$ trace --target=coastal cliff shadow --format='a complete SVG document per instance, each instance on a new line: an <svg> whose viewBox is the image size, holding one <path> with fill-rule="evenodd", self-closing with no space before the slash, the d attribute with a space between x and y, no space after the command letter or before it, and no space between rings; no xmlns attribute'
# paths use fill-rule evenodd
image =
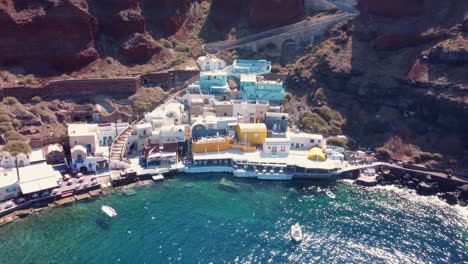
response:
<svg viewBox="0 0 468 264"><path fill-rule="evenodd" d="M440 20L442 15L436 14L437 19L430 19L431 15L425 10L420 17L393 19L376 17L361 11L360 15L338 26L340 33L350 35L349 65L343 65L341 61L336 70L323 77L326 83L328 106L339 111L348 121L344 129L344 133L352 137L360 147L378 147L383 145L396 135L406 143L415 145L426 151L434 152L440 149L440 145L437 141L438 134L443 132L443 127L439 125L440 115L432 112L435 105L428 105L416 91L417 89L405 83L412 66L420 58L422 52L439 42L440 38L428 38L421 42L413 42L414 38L436 26L447 23ZM444 72L449 71L448 76L449 81L461 82L466 81L466 77L447 68L438 71L433 66L429 66L429 80L434 79ZM431 2L426 9L445 4ZM342 50L348 43L335 41ZM452 8L457 5L453 3Z"/></svg>

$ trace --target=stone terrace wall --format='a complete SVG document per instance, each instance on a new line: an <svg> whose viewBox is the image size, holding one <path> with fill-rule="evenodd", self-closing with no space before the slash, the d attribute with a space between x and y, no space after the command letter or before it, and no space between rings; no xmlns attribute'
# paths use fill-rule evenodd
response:
<svg viewBox="0 0 468 264"><path fill-rule="evenodd" d="M79 79L75 80L53 81L44 86L34 87L29 86L15 87L5 87L2 91L2 97L12 96L22 100L28 100L34 96L49 97L69 97L90 94L116 94L114 93L123 94L132 94L136 92L140 86L140 78L123 78L121 79L91 79L81 80Z"/></svg>
<svg viewBox="0 0 468 264"><path fill-rule="evenodd" d="M70 80L52 81L44 86L32 86L6 87L1 90L0 98L11 96L21 100L28 100L35 96L48 97L69 97L93 94L134 94L141 86L143 81L147 85L156 85L165 88L180 86L184 85L188 81L198 77L199 70L174 70L155 73L129 78L95 79L80 79Z"/></svg>
<svg viewBox="0 0 468 264"><path fill-rule="evenodd" d="M174 70L172 71L167 71L147 74L141 75L141 82L143 86L159 86L164 89L171 87L176 87L183 86L187 82L195 81L199 76L199 70Z"/></svg>

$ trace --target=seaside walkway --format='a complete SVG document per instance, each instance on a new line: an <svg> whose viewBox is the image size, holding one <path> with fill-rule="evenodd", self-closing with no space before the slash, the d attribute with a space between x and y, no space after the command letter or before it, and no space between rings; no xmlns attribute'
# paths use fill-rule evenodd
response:
<svg viewBox="0 0 468 264"><path fill-rule="evenodd" d="M431 177L435 177L449 179L458 182L462 184L466 184L468 183L468 179L465 178L460 176L455 176L449 177L446 173L434 171L418 170L417 169L405 168L396 164L394 164L386 162L376 162L371 164L355 165L348 166L342 169L342 173L350 172L358 170L363 170L369 168L377 167L381 167L381 166L393 169L396 169L409 172L417 173L421 174L430 175Z"/></svg>

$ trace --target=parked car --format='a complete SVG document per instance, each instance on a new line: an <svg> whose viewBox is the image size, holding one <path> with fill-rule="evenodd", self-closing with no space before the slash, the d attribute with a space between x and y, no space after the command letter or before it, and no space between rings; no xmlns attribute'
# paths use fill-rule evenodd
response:
<svg viewBox="0 0 468 264"><path fill-rule="evenodd" d="M27 199L23 197L20 197L16 199L15 202L17 204L21 204L26 202L27 200Z"/></svg>

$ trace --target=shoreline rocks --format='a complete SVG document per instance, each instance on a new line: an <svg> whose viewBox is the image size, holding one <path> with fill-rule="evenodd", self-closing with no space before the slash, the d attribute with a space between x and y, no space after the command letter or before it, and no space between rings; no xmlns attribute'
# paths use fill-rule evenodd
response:
<svg viewBox="0 0 468 264"><path fill-rule="evenodd" d="M457 186L457 183L452 180L443 178L437 178L422 174L406 172L399 170L393 169L380 172L374 177L372 176L360 176L354 180L354 184L361 186L370 187L380 185L380 186L393 185L403 189L405 187L411 190L415 190L418 195L427 196L432 196L437 195L437 197L451 205L459 204L461 206L467 206L468 202L468 184Z"/></svg>

